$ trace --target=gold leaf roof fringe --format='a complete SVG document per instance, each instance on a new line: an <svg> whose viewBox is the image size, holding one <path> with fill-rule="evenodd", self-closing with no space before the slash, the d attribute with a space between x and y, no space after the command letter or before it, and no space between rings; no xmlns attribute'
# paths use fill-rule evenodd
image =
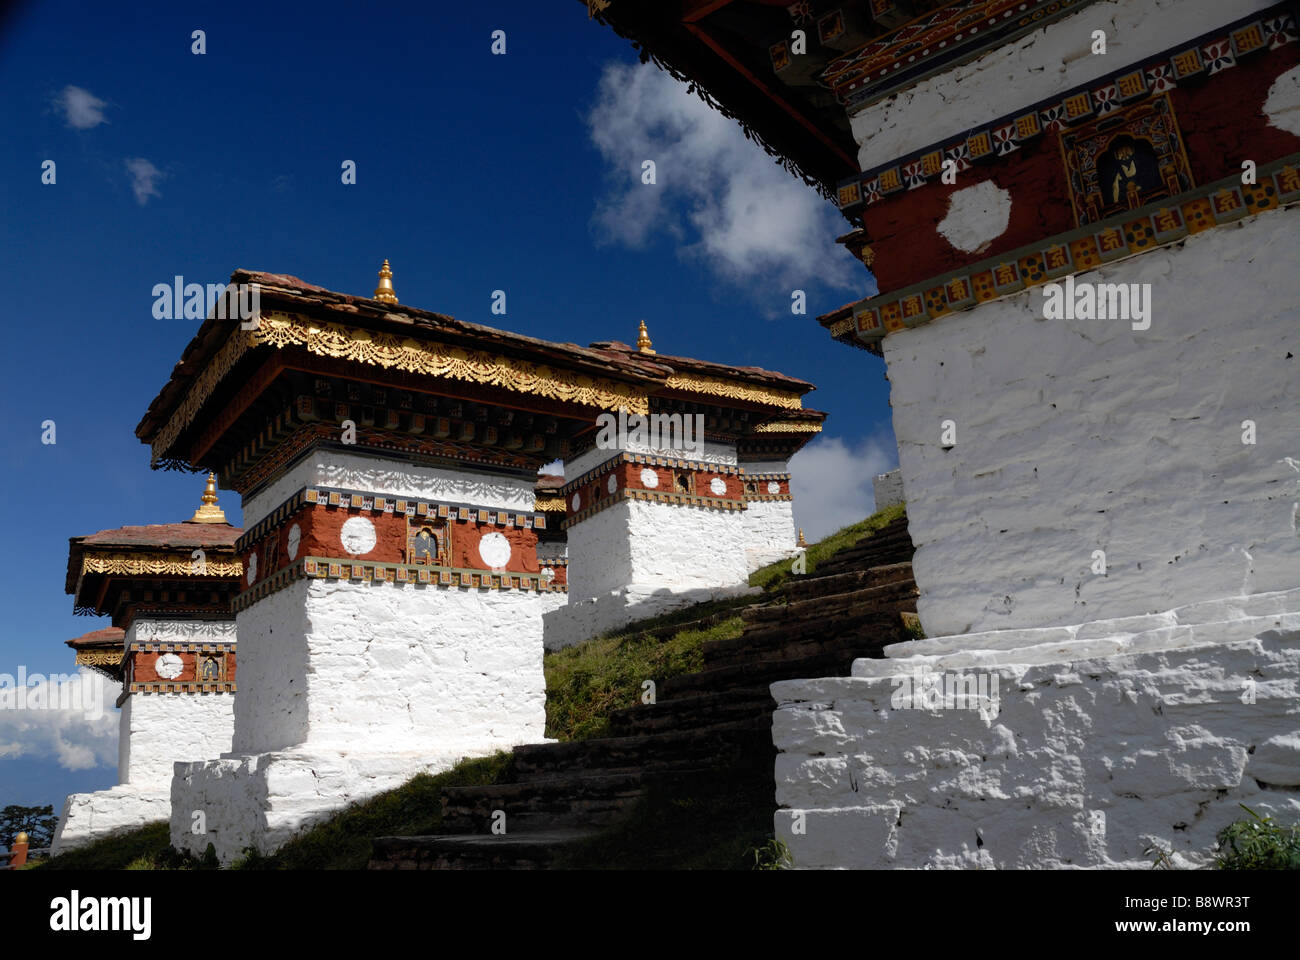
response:
<svg viewBox="0 0 1300 960"><path fill-rule="evenodd" d="M194 575L197 562L188 555L182 556L160 553L89 553L83 557L81 574L93 573L123 575L174 575L187 576ZM242 560L206 559L204 576L213 577L241 576L243 572Z"/></svg>
<svg viewBox="0 0 1300 960"><path fill-rule="evenodd" d="M820 433L823 428L821 424L808 422L775 422L760 425L754 428L754 433Z"/></svg>
<svg viewBox="0 0 1300 960"><path fill-rule="evenodd" d="M666 385L668 389L724 397L728 399L752 402L793 410L803 410L801 394L791 391L758 387L720 378L695 375L674 375L667 377Z"/></svg>
<svg viewBox="0 0 1300 960"><path fill-rule="evenodd" d="M116 651L78 651L75 655L74 665L99 666L116 666L122 662L124 655L124 651L118 650Z"/></svg>
<svg viewBox="0 0 1300 960"><path fill-rule="evenodd" d="M236 331L197 378L169 422L158 433L151 446L156 463L191 422L208 397L249 348L264 345L279 349L299 345L313 354L373 366L500 387L511 391L611 410L626 408L629 413L649 413L648 395L628 385L584 374L568 374L547 365L336 324L312 322L294 314L264 313L256 330Z"/></svg>
<svg viewBox="0 0 1300 960"><path fill-rule="evenodd" d="M627 385L583 374L566 374L546 365L450 346L332 324L309 324L293 315L274 314L264 318L255 335L256 342L281 348L292 345L304 347L313 354L402 371L495 386L517 392L612 410L625 406L630 413L648 413L648 398Z"/></svg>

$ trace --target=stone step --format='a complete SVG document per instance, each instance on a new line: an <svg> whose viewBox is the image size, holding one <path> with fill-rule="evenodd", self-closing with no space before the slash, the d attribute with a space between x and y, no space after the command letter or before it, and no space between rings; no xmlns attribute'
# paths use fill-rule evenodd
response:
<svg viewBox="0 0 1300 960"><path fill-rule="evenodd" d="M696 768L668 772L642 771L602 774L569 775L537 780L516 781L510 783L448 788L443 795L443 832L449 834L490 834L498 811L504 813L504 825L509 833L608 826L623 818L652 782L673 789L682 789L700 778L715 775L712 767Z"/></svg>
<svg viewBox="0 0 1300 960"><path fill-rule="evenodd" d="M909 560L915 551L905 522L900 521L885 528L875 534L864 537L851 547L839 551L819 564L814 572L837 572L851 566L871 566L878 562L892 563ZM874 558L885 558L879 562Z"/></svg>
<svg viewBox="0 0 1300 960"><path fill-rule="evenodd" d="M663 774L705 766L747 762L756 744L762 745L764 737L770 745L770 730L755 731L749 722L740 722L684 731L520 746L513 750L515 778L519 781L531 781L589 773L610 774L628 772Z"/></svg>
<svg viewBox="0 0 1300 960"><path fill-rule="evenodd" d="M546 869L564 847L587 840L599 834L599 829L570 829L553 830L500 835L471 834L375 838L368 868L374 870L441 870L472 869L493 870Z"/></svg>
<svg viewBox="0 0 1300 960"><path fill-rule="evenodd" d="M610 715L610 731L618 736L647 735L677 730L695 729L702 730L716 725L747 722L763 729L770 728L771 713L775 705L766 686L760 685L752 688L741 688L679 699L660 699L654 704L623 708Z"/></svg>
<svg viewBox="0 0 1300 960"><path fill-rule="evenodd" d="M776 628L719 641L704 652L704 661L708 670L752 662L801 660L816 656L876 657L883 656L886 647L898 644L908 636L898 611L872 609L855 616L830 619L798 629Z"/></svg>
<svg viewBox="0 0 1300 960"><path fill-rule="evenodd" d="M824 575L818 570L808 577L789 580L780 587L779 593L788 603L847 592L867 587L886 584L912 578L911 561L881 565L864 569L853 569L840 573Z"/></svg>
<svg viewBox="0 0 1300 960"><path fill-rule="evenodd" d="M899 656L908 645L899 645L888 659L862 659L854 663L851 674L857 678L889 677L921 669L933 671L966 670L1004 666L1016 667L1104 658L1120 655L1156 652L1248 640L1271 630L1300 630L1300 613L1246 618L1212 623L1165 626L1136 633L1000 647L993 646L982 649L960 650L934 655Z"/></svg>
<svg viewBox="0 0 1300 960"><path fill-rule="evenodd" d="M829 676L847 676L856 662L867 657L879 657L881 649L886 640L880 638L873 642L869 641L855 647L847 645L842 651L792 659L753 660L669 678L660 685L664 700L692 697L728 689L751 688L784 680Z"/></svg>
<svg viewBox="0 0 1300 960"><path fill-rule="evenodd" d="M810 636L832 637L836 634L857 636L872 629L885 617L892 623L896 619L900 632L902 627L901 613L915 611L916 598L914 590L900 597L870 604L846 605L827 610L817 615L808 615L795 620L774 621L757 625L750 625L743 635L751 648L760 651L789 644ZM893 642L903 642L910 638L901 631Z"/></svg>
<svg viewBox="0 0 1300 960"><path fill-rule="evenodd" d="M831 594L793 601L785 604L775 603L745 608L740 612L748 630L769 627L777 623L792 624L804 619L818 618L840 611L894 602L900 600L914 600L918 594L915 582L910 575L910 564L907 575L885 582Z"/></svg>

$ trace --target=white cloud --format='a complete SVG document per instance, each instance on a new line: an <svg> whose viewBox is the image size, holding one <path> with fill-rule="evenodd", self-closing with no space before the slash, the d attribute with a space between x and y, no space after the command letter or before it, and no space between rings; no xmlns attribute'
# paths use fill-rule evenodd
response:
<svg viewBox="0 0 1300 960"><path fill-rule="evenodd" d="M84 669L69 677L53 676L54 683L46 683L43 675L36 686L19 692L14 674L0 674L0 758L32 756L55 760L67 770L79 770L116 764L118 743L118 713L112 708L118 687L99 674Z"/></svg>
<svg viewBox="0 0 1300 960"><path fill-rule="evenodd" d="M106 103L83 88L68 84L57 98L58 105L63 111L67 125L76 129L90 129L106 122L103 112Z"/></svg>
<svg viewBox="0 0 1300 960"><path fill-rule="evenodd" d="M897 452L891 436L872 436L851 447L840 438L823 435L795 454L790 463L791 481L796 523L803 528L807 540L811 543L874 513L873 477L897 467Z"/></svg>
<svg viewBox="0 0 1300 960"><path fill-rule="evenodd" d="M125 161L126 170L132 175L132 187L137 201L141 206L145 205L151 196L161 196L155 186L157 181L164 178L164 174L155 167L149 160L142 158L132 158Z"/></svg>
<svg viewBox="0 0 1300 960"><path fill-rule="evenodd" d="M682 83L651 64L637 65L609 64L599 80L596 102L587 116L591 139L611 166L612 191L598 203L593 220L600 240L638 247L660 231L676 239L681 255L701 255L717 273L738 285L762 276L790 288L806 285L811 278L842 289L861 288L866 278L862 267L833 240L848 227L833 206L775 162L759 145L746 139L739 125L705 104ZM653 159L657 183L648 186L641 181L642 163Z"/></svg>

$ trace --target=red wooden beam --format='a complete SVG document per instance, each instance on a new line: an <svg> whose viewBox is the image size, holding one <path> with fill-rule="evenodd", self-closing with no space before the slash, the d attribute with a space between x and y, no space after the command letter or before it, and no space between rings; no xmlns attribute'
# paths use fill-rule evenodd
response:
<svg viewBox="0 0 1300 960"><path fill-rule="evenodd" d="M774 103L786 112L847 164L852 172L858 169L855 160L847 155L843 150L809 119L781 97L770 87L739 62L719 43L712 38L703 28L692 22L684 22L683 26L712 50L738 73L747 79Z"/></svg>
<svg viewBox="0 0 1300 960"><path fill-rule="evenodd" d="M733 0L687 0L683 5L683 14L682 19L684 23L693 23L721 8L730 4Z"/></svg>

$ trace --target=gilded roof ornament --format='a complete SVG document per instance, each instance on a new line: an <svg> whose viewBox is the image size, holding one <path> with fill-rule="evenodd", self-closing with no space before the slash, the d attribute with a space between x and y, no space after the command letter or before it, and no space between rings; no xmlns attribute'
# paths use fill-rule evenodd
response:
<svg viewBox="0 0 1300 960"><path fill-rule="evenodd" d="M645 322L642 320L639 325L638 339L636 345L639 352L647 354L653 355L657 352L652 349L652 342L649 336Z"/></svg>
<svg viewBox="0 0 1300 960"><path fill-rule="evenodd" d="M395 304L399 302L391 282L392 274L389 261L385 259L379 272L379 283L373 294L373 299Z"/></svg>
<svg viewBox="0 0 1300 960"><path fill-rule="evenodd" d="M216 505L218 498L215 485L215 474L210 472L208 476L206 486L201 499L202 503L188 523L228 523L227 519L222 509Z"/></svg>

